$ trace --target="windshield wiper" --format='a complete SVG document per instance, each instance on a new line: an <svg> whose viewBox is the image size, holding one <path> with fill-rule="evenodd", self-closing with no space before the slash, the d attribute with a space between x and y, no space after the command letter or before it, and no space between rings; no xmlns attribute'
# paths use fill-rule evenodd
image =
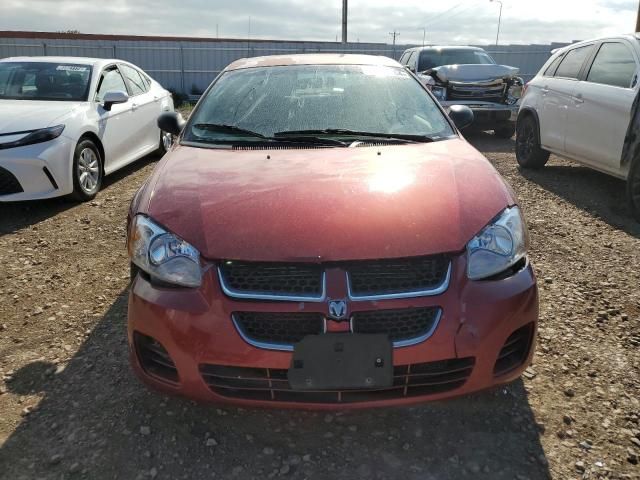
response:
<svg viewBox="0 0 640 480"><path fill-rule="evenodd" d="M304 135L296 135L295 133L271 137L246 129L232 125L223 124L199 123L192 126L195 128L215 132L236 134L258 138L267 141L297 143L308 143L328 145L347 146L344 142L337 140Z"/></svg>
<svg viewBox="0 0 640 480"><path fill-rule="evenodd" d="M193 124L193 128L214 132L223 133L233 133L248 136L264 139L269 139L269 137L259 133L236 126L232 125L225 124L199 123L194 125Z"/></svg>
<svg viewBox="0 0 640 480"><path fill-rule="evenodd" d="M274 134L274 138L284 137L294 135L338 135L362 137L381 139L387 139L400 140L408 142L430 142L435 141L430 137L422 135L393 133L382 133L363 131L357 131L346 129L332 129L307 130L298 130L278 132Z"/></svg>

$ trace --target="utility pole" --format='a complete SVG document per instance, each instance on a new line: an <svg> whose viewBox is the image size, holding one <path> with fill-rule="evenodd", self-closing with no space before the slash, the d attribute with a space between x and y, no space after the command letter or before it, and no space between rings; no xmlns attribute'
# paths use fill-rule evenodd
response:
<svg viewBox="0 0 640 480"><path fill-rule="evenodd" d="M426 34L426 28L423 28L423 39L422 44L423 48L425 46Z"/></svg>
<svg viewBox="0 0 640 480"><path fill-rule="evenodd" d="M499 42L499 38L501 22L501 18L503 5L502 1L498 0L490 0L490 2L492 2L496 1L496 3L499 3L500 7L499 13L499 17L497 30L496 41L496 46L497 46Z"/></svg>
<svg viewBox="0 0 640 480"><path fill-rule="evenodd" d="M637 17L636 26L635 32L640 32L640 4L639 6L638 13Z"/></svg>
<svg viewBox="0 0 640 480"><path fill-rule="evenodd" d="M400 33L395 30L394 31L389 33L389 35L393 37L393 54L395 57L396 49L396 39L399 35L400 37Z"/></svg>
<svg viewBox="0 0 640 480"><path fill-rule="evenodd" d="M348 19L347 21L348 13L348 0L343 0L342 11L342 43L345 44L347 43L347 25Z"/></svg>

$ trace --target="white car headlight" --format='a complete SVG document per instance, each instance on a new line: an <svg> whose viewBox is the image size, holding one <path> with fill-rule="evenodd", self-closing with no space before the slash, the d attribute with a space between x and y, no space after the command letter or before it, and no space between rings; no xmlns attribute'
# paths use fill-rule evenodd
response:
<svg viewBox="0 0 640 480"><path fill-rule="evenodd" d="M131 261L150 276L163 282L180 286L196 288L202 284L202 270L199 251L187 242L156 224L147 217L142 215L136 215L133 220L129 234L128 243L128 250Z"/></svg>
<svg viewBox="0 0 640 480"><path fill-rule="evenodd" d="M528 237L526 227L519 208L515 206L506 209L488 225L467 244L467 274L470 279L475 280L490 277L506 270L525 257L528 244Z"/></svg>

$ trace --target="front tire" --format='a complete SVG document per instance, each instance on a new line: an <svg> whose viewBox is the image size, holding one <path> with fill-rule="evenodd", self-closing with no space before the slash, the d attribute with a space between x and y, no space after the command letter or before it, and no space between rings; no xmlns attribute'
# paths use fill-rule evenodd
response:
<svg viewBox="0 0 640 480"><path fill-rule="evenodd" d="M537 122L532 115L527 115L518 120L516 134L516 159L521 167L527 169L538 169L544 167L548 160L550 153L542 148L540 144Z"/></svg>
<svg viewBox="0 0 640 480"><path fill-rule="evenodd" d="M94 198L100 189L103 181L103 168L102 159L99 151L94 142L88 139L83 139L77 145L74 153L73 170L73 179L74 189L71 197L75 200L83 202L88 201Z"/></svg>
<svg viewBox="0 0 640 480"><path fill-rule="evenodd" d="M516 129L515 124L508 124L506 125L501 126L498 128L494 129L494 135L500 138L505 139L511 139L516 132Z"/></svg>
<svg viewBox="0 0 640 480"><path fill-rule="evenodd" d="M632 163L627 180L627 199L631 213L634 218L637 222L640 222L640 157L636 157Z"/></svg>
<svg viewBox="0 0 640 480"><path fill-rule="evenodd" d="M173 143L173 138L172 134L165 132L161 130L160 133L160 137L159 146L157 152L162 157L171 147Z"/></svg>

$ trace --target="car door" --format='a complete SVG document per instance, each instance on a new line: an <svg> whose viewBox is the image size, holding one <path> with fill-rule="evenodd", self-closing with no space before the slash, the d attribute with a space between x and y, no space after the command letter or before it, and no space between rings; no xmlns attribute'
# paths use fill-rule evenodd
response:
<svg viewBox="0 0 640 480"><path fill-rule="evenodd" d="M565 146L567 154L596 168L612 174L625 177L620 167L623 144L631 114L631 108L637 90L639 60L632 46L622 39L605 40L598 46L598 50L591 64L577 84L569 110Z"/></svg>
<svg viewBox="0 0 640 480"><path fill-rule="evenodd" d="M131 115L135 118L135 136L137 140L134 150L134 156L139 156L154 150L158 147L160 139L160 134L157 126L158 108L158 103L152 92L150 92L150 84L145 81L142 73L132 66L125 64L118 65L131 91L132 111Z"/></svg>
<svg viewBox="0 0 640 480"><path fill-rule="evenodd" d="M98 129L105 153L104 166L105 172L109 173L120 163L126 160L131 151L131 144L135 142L134 134L135 120L131 115L132 103L130 99L125 103L112 105L109 111L105 109L102 103L105 94L110 91L121 91L129 94L127 86L116 64L104 67L99 78L94 99L98 118Z"/></svg>
<svg viewBox="0 0 640 480"><path fill-rule="evenodd" d="M540 107L538 111L540 124L540 138L542 146L550 150L560 153L564 153L566 132L568 116L568 111L578 79L584 64L591 51L593 44L589 44L571 49L563 55L554 71L543 77L540 87Z"/></svg>

